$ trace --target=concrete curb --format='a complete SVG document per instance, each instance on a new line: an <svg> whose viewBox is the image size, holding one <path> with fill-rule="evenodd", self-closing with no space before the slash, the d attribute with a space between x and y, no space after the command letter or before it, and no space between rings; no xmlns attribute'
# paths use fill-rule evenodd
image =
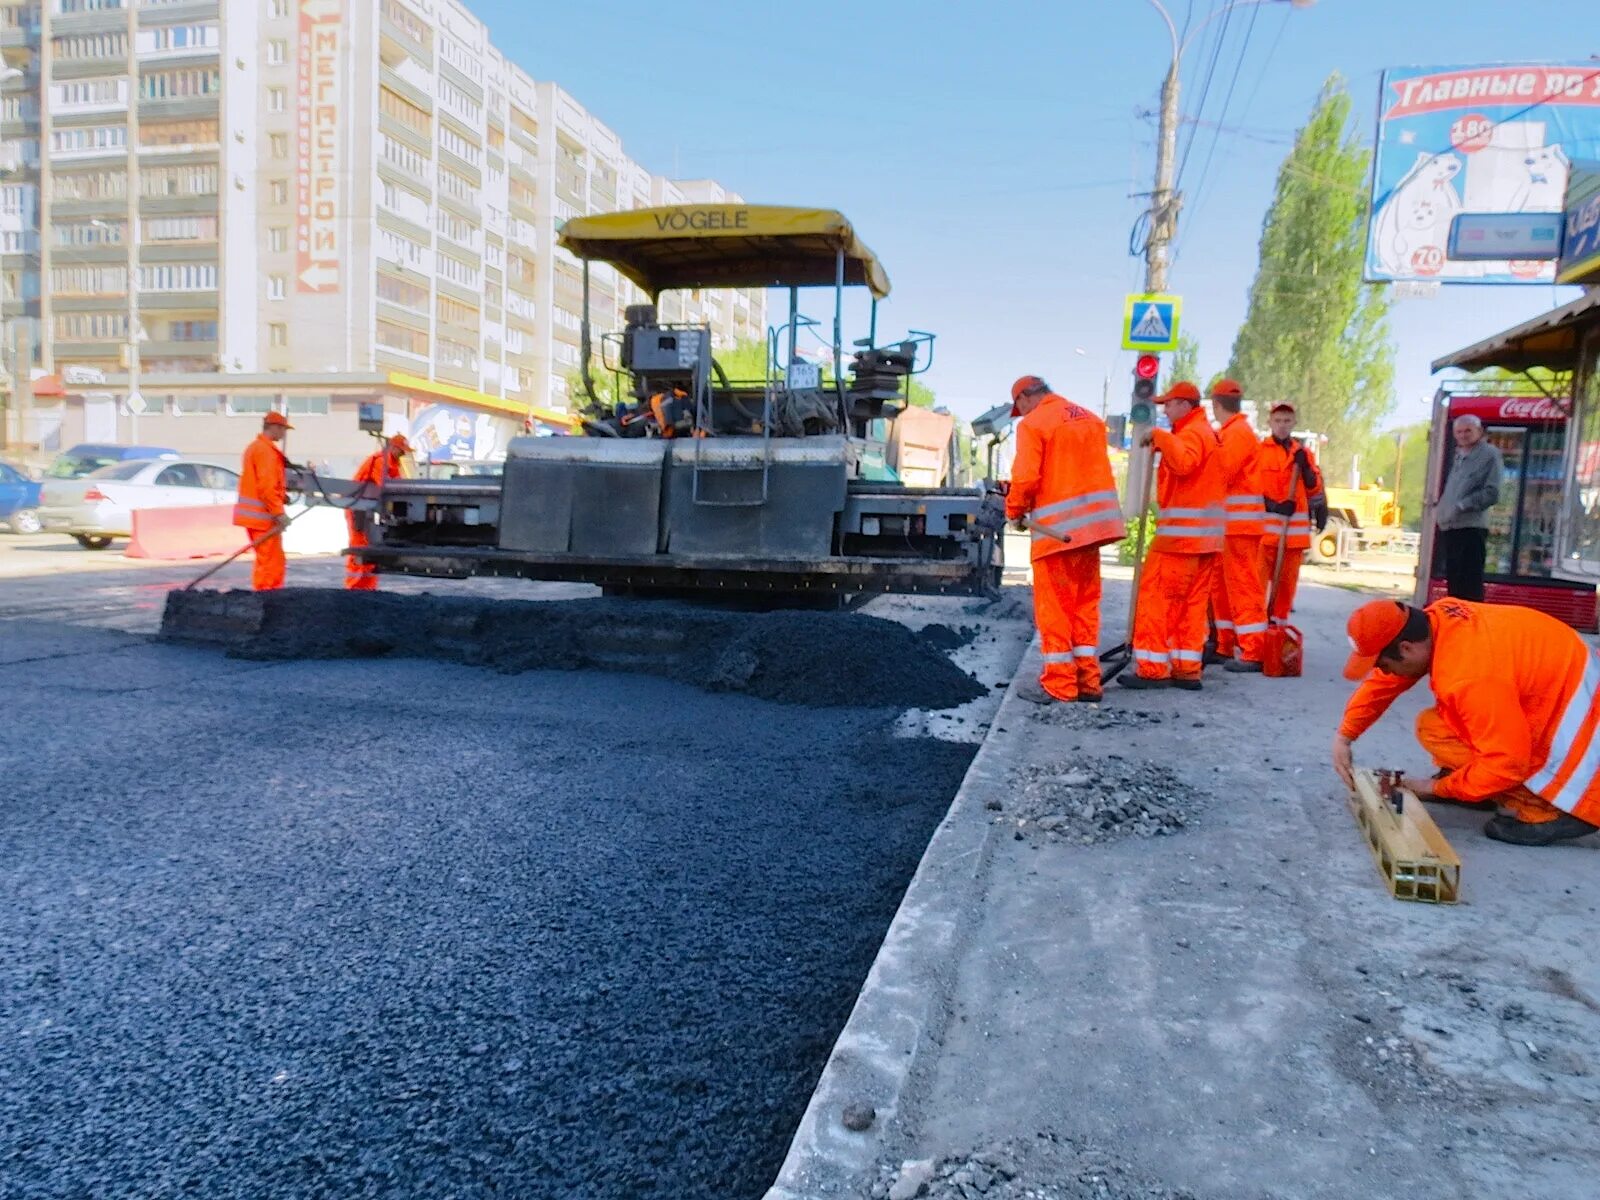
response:
<svg viewBox="0 0 1600 1200"><path fill-rule="evenodd" d="M952 984L952 965L981 890L996 827L986 816L985 801L1005 785L1009 761L996 736L1000 727L1023 721L1026 702L1017 697L1019 681L1036 677L1040 667L1036 634L1029 644L949 810L931 838L850 1015L833 1048L774 1183L763 1200L796 1200L865 1194L901 1104L902 1093L923 1049L939 1037ZM863 1133L847 1130L841 1120L845 1107L871 1105L877 1117Z"/></svg>

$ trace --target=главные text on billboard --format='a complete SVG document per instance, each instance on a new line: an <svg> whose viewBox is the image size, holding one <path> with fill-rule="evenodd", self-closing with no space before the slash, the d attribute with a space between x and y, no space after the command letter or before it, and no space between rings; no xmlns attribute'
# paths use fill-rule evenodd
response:
<svg viewBox="0 0 1600 1200"><path fill-rule="evenodd" d="M1600 63L1583 64L1389 68L1381 85L1365 278L1376 281L1419 280L1471 283L1550 283L1555 279L1554 261L1450 261L1446 254L1452 220L1461 213L1562 212L1570 161L1600 155Z"/></svg>

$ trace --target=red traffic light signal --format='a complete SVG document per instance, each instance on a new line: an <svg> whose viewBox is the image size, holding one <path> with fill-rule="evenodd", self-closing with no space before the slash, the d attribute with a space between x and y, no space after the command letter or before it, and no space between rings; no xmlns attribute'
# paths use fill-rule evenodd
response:
<svg viewBox="0 0 1600 1200"><path fill-rule="evenodd" d="M1154 354L1144 354L1139 356L1136 362L1134 372L1136 377L1143 380L1154 379L1159 371L1159 356Z"/></svg>

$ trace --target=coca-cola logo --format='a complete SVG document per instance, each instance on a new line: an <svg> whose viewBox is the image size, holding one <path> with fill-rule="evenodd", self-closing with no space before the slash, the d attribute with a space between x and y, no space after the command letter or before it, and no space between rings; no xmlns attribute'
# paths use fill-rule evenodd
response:
<svg viewBox="0 0 1600 1200"><path fill-rule="evenodd" d="M1549 400L1542 398L1507 398L1500 403L1499 417L1529 420L1555 420L1564 419L1565 415L1562 409Z"/></svg>

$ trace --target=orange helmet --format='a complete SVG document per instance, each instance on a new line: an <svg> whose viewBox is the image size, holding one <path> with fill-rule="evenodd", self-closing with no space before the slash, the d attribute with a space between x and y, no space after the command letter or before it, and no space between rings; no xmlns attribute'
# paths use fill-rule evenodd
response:
<svg viewBox="0 0 1600 1200"><path fill-rule="evenodd" d="M405 454L410 452L412 448L406 436L402 433L397 433L388 438L389 447L397 453Z"/></svg>

